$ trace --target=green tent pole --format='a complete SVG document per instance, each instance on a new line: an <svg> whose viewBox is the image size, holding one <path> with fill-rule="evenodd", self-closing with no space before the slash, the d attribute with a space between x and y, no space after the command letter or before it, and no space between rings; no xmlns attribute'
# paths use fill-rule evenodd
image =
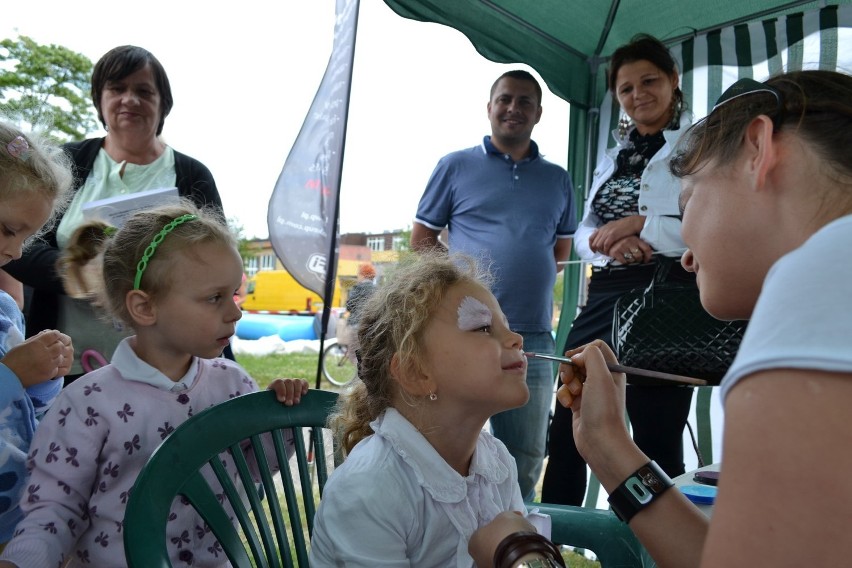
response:
<svg viewBox="0 0 852 568"><path fill-rule="evenodd" d="M589 132L588 125L588 111L571 104L569 112L569 135L568 168L574 184L574 198L578 222L582 215L585 196L587 189L587 164L589 148L586 143ZM561 312L557 328L556 341L557 350L561 349L564 344L576 314L582 279L582 263L573 263L565 266L562 274L564 285ZM570 260L579 260L572 248ZM558 366L554 365L554 372Z"/></svg>
<svg viewBox="0 0 852 568"><path fill-rule="evenodd" d="M571 105L570 110L568 165L574 185L574 196L576 207L577 221L581 220L590 179L589 173L593 167L594 155L597 142L597 126L598 108L581 108L577 105ZM585 286L584 263L567 264L563 271L564 286L561 311L555 340L557 352L562 350L576 314L581 288ZM596 508L600 486L595 476L591 473L585 503L587 507ZM576 253L572 248L570 260L578 260ZM590 88L594 92L595 81L592 79ZM558 366L554 365L555 374Z"/></svg>

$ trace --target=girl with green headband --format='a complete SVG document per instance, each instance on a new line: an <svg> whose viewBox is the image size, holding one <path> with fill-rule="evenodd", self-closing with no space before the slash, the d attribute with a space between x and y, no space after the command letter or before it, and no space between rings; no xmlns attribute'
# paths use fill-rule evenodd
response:
<svg viewBox="0 0 852 568"><path fill-rule="evenodd" d="M200 410L259 388L238 363L219 357L234 332L242 313L232 297L241 284L242 263L234 238L219 215L184 203L134 213L116 233L94 223L79 228L62 264L66 268L88 264L102 269L84 271L88 278L75 283L82 293L89 294L110 316L126 324L135 334L121 341L110 363L85 375L65 388L37 430L32 446L30 492L22 506L25 515L0 559L0 567L59 566L71 558L71 565L119 566L125 563L121 528L127 495L151 453L172 430ZM220 566L227 562L210 532L196 529L205 525L190 506L176 501L167 530L173 565ZM284 405L297 404L309 388L306 380L278 379L269 386ZM45 531L46 526L58 527L58 531Z"/></svg>

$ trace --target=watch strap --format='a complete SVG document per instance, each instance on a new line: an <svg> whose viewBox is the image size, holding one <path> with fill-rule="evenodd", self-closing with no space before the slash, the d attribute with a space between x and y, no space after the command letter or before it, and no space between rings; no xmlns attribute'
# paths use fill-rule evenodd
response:
<svg viewBox="0 0 852 568"><path fill-rule="evenodd" d="M673 486L674 482L654 461L650 461L635 472L617 487L608 497L608 501L613 511L619 519L626 523L630 521L634 515L648 506L660 495Z"/></svg>

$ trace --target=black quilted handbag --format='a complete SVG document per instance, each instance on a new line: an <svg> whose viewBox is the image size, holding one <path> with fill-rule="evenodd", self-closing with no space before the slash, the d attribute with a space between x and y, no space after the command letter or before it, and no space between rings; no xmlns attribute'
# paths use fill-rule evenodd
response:
<svg viewBox="0 0 852 568"><path fill-rule="evenodd" d="M620 296L614 308L613 339L612 344L620 363L629 366L705 379L711 384L718 384L732 363L741 341L746 325L746 321L721 321L708 314L701 304L698 289L694 282L665 281L674 259L662 259L657 262L654 278L648 287L635 289Z"/></svg>

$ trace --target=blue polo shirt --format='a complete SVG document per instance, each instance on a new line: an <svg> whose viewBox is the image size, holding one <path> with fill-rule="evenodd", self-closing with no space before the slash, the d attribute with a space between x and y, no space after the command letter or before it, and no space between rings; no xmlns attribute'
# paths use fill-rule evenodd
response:
<svg viewBox="0 0 852 568"><path fill-rule="evenodd" d="M577 226L570 174L563 168L542 158L536 144L532 142L529 156L518 162L497 150L486 135L481 145L449 154L438 161L418 206L415 221L434 230L449 228L449 248L451 252L462 252L474 257L496 277L493 291L513 330L520 332L552 331L552 291L556 276L554 249L556 238L571 238Z"/></svg>

